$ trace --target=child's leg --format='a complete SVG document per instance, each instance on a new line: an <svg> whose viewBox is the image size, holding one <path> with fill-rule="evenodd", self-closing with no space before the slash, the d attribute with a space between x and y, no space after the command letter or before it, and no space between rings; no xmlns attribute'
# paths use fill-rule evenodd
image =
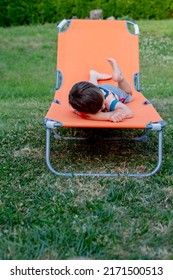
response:
<svg viewBox="0 0 173 280"><path fill-rule="evenodd" d="M116 82L118 82L118 87L122 89L122 90L131 95L132 95L132 91L130 86L129 84L123 76L119 67L116 61L112 58L108 58L108 62L111 64L112 68L112 79Z"/></svg>
<svg viewBox="0 0 173 280"><path fill-rule="evenodd" d="M98 80L107 80L112 78L112 76L107 74L103 74L98 72L94 70L92 70L90 71L90 75L89 82L90 82L95 85L98 85Z"/></svg>

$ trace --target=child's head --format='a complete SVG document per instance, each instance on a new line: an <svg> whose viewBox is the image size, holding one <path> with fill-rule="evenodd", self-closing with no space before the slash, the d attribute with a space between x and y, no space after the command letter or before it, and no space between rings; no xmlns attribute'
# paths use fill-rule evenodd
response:
<svg viewBox="0 0 173 280"><path fill-rule="evenodd" d="M71 106L75 109L80 112L86 113L95 114L102 108L104 102L104 98L102 93L100 89L96 86L93 84L89 82L78 82L72 87L69 93L69 102Z"/></svg>

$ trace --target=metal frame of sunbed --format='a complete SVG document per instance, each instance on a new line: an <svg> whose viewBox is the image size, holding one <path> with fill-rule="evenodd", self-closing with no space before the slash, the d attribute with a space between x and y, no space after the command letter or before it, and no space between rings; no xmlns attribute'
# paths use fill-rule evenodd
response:
<svg viewBox="0 0 173 280"><path fill-rule="evenodd" d="M146 124L146 126L138 127L131 127L134 128L139 129L141 128L146 130L146 133L140 137L137 137L131 140L134 141L147 141L148 132L153 131L158 134L158 146L157 163L155 168L151 171L147 173L93 173L87 172L89 173L81 172L65 172L57 171L52 165L50 161L51 139L51 133L53 132L56 139L61 140L62 138L60 135L56 133L57 128L70 127L69 123L64 125L63 121L59 121L51 117L51 114L48 113L44 120L44 124L46 128L46 163L51 172L59 176L69 177L70 176L83 176L100 177L98 176L105 177L117 177L121 176L134 177L140 178L150 176L155 174L160 169L162 162L162 144L163 140L162 134L162 130L165 125L165 123L159 115L159 121L152 121ZM71 20L63 20L58 26L59 33L64 32L69 28L71 24ZM63 82L63 76L61 71L57 68L56 91L60 89ZM134 72L134 85L137 91L140 92L140 76L138 71L136 74ZM134 35L139 35L139 30L138 25L128 21L125 23L128 24L134 28ZM56 109L60 108L61 102L57 99L57 95L56 93L53 102L53 106L57 105ZM84 140L87 138L78 137L80 138L72 137L63 137L66 140ZM85 124L81 124L77 123L77 127L73 122L72 127L77 128L90 127ZM143 103L144 106L150 104L149 100L144 100ZM131 128L126 125L119 128ZM109 124L108 127L114 129L114 126ZM103 129L107 128L104 123ZM111 140L115 140L112 137ZM115 129L120 127L115 127ZM79 119L76 120L79 122Z"/></svg>

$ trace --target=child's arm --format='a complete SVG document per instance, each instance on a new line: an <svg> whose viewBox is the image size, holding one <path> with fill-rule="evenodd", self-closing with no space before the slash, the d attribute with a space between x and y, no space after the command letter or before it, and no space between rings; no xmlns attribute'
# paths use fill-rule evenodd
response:
<svg viewBox="0 0 173 280"><path fill-rule="evenodd" d="M122 112L118 112L112 111L114 112L99 112L95 114L89 114L83 113L79 113L80 116L87 119L91 120L102 121L107 121L118 122L122 121L125 117L125 116Z"/></svg>
<svg viewBox="0 0 173 280"><path fill-rule="evenodd" d="M112 95L114 94L109 94L106 99L105 106L106 104L106 109L109 111L121 112L121 113L125 114L125 118L131 118L133 115L132 111L123 103L118 101L119 100L116 100L114 96Z"/></svg>
<svg viewBox="0 0 173 280"><path fill-rule="evenodd" d="M101 111L95 114L79 113L80 116L87 119L93 120L106 121L119 122L126 118L130 118L133 117L133 113L130 108L129 108L124 104L120 102L118 102L115 107L114 111L110 112L101 112Z"/></svg>

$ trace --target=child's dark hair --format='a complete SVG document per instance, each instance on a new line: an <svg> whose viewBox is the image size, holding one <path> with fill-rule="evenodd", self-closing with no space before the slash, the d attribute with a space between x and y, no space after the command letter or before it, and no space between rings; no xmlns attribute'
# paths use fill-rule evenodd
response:
<svg viewBox="0 0 173 280"><path fill-rule="evenodd" d="M95 114L96 113L100 110L103 104L103 96L100 89L96 86L93 84L89 82L86 82L82 81L84 82L79 82L75 84L74 85L71 89L69 93L69 102L71 106L75 109L80 112L87 113Z"/></svg>

